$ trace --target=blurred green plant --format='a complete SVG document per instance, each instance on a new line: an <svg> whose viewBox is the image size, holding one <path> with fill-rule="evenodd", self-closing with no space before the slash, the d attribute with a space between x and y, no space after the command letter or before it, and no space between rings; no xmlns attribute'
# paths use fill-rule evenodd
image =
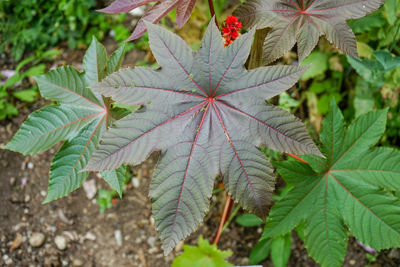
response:
<svg viewBox="0 0 400 267"><path fill-rule="evenodd" d="M60 42L67 40L70 48L75 48L81 45L89 45L93 34L98 39L103 39L107 31L122 20L119 17L102 14L95 11L96 4L96 0L20 0L18 1L0 1L0 52L6 51L10 51L12 56L16 61L20 60L25 52L31 52L39 50L44 50L56 45Z"/></svg>
<svg viewBox="0 0 400 267"><path fill-rule="evenodd" d="M177 257L172 264L172 267L185 267L189 266L194 267L201 267L205 266L210 267L220 267L233 266L225 259L232 255L232 251L225 251L219 250L215 244L211 245L208 240L204 239L200 235L198 242L198 247L188 245L184 245L184 253Z"/></svg>
<svg viewBox="0 0 400 267"><path fill-rule="evenodd" d="M43 61L51 60L62 52L56 49L52 49L45 52L38 52L33 56L31 56L21 61L17 66L15 70L7 70L0 73L0 80L5 79L4 83L0 87L0 120L7 118L11 118L13 116L18 115L18 110L13 102L15 98L21 101L32 103L38 96L38 88L36 84L27 89L19 90L15 90L18 84L26 78L41 75L45 72L46 66ZM5 77L4 72L9 72L9 77ZM27 64L31 66L26 69Z"/></svg>
<svg viewBox="0 0 400 267"><path fill-rule="evenodd" d="M300 79L304 81L311 80L310 86L308 88L308 100L317 98L317 110L319 114L324 115L329 111L329 104L332 99L339 103L342 99L341 89L343 82L343 64L341 61L340 57L333 55L327 51L324 52L316 50L309 55L301 64L304 66L311 65Z"/></svg>
<svg viewBox="0 0 400 267"><path fill-rule="evenodd" d="M353 21L349 21L349 25L357 36L359 54L362 56L362 51L360 51L360 46L363 47L368 46L375 50L379 50L387 48L393 48L399 55L400 51L400 47L393 45L400 41L400 34L399 30L400 26L400 21L399 17L400 13L400 0L386 0L385 4L380 9L365 17Z"/></svg>

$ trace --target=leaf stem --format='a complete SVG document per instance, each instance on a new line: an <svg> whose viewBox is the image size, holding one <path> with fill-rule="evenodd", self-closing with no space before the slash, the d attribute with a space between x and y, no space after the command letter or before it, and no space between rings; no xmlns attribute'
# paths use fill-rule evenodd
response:
<svg viewBox="0 0 400 267"><path fill-rule="evenodd" d="M303 163L310 164L308 162L301 158L296 155L289 153L287 153L285 154Z"/></svg>
<svg viewBox="0 0 400 267"><path fill-rule="evenodd" d="M215 15L215 11L214 7L213 0L208 0L209 7L210 9L211 17L215 17L215 22L218 28L218 23L217 19Z"/></svg>
<svg viewBox="0 0 400 267"><path fill-rule="evenodd" d="M223 228L231 209L233 201L230 195L228 193L227 197L223 213L217 232L213 241L213 244L218 244Z"/></svg>

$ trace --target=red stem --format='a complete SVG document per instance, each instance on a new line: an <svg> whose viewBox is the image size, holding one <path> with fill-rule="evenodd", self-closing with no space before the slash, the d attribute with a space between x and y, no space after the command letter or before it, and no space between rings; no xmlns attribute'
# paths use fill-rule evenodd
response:
<svg viewBox="0 0 400 267"><path fill-rule="evenodd" d="M303 163L310 164L308 162L301 158L296 155L290 153L286 153L287 155Z"/></svg>
<svg viewBox="0 0 400 267"><path fill-rule="evenodd" d="M233 201L230 195L228 193L223 213L217 232L213 241L213 244L218 244L222 231L222 229L227 220L227 219L229 216L233 202ZM302 159L296 155L289 153L285 153L289 156L299 161L304 163L309 164L308 162Z"/></svg>
<svg viewBox="0 0 400 267"><path fill-rule="evenodd" d="M212 17L214 17L215 16L215 24L216 22L217 28L218 26L218 22L216 17L215 14L214 3L213 5L213 0L208 0L210 10L211 16Z"/></svg>
<svg viewBox="0 0 400 267"><path fill-rule="evenodd" d="M233 201L230 195L227 195L227 199L225 205L222 217L217 231L216 235L214 239L213 244L218 244L221 235L222 229L230 213Z"/></svg>

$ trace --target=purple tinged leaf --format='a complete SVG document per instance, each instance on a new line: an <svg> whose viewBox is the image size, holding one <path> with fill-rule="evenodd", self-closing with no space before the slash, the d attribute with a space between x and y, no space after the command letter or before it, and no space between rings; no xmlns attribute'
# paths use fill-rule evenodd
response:
<svg viewBox="0 0 400 267"><path fill-rule="evenodd" d="M111 5L98 11L111 14L117 13L128 12L142 5L151 3L155 3L142 17L139 21L134 31L127 41L131 41L139 38L146 32L146 28L145 21L156 24L174 8L177 7L177 14L176 18L177 20L178 28L181 28L186 23L190 16L195 6L196 0L115 0Z"/></svg>
<svg viewBox="0 0 400 267"><path fill-rule="evenodd" d="M84 170L104 170L115 169L124 163L131 164L139 164L153 151L162 150L162 157L155 171L150 189L150 195L154 204L153 211L156 226L160 234L165 254L169 253L178 242L190 234L201 222L207 210L215 176L219 173L223 176L225 186L234 199L247 209L262 217L266 214L274 184L273 171L267 159L256 147L264 144L279 151L300 154L310 153L321 155L301 122L292 115L282 109L267 104L265 100L291 87L301 76L306 68L295 66L276 66L247 71L244 67L251 46L253 31L240 37L230 47L224 47L220 33L212 20L206 32L200 48L195 54L181 38L155 25L147 24L151 49L162 69L157 71L144 68L124 69L107 77L100 83L90 88L125 104L144 104L143 110L129 115L118 121L103 137L102 141Z"/></svg>
<svg viewBox="0 0 400 267"><path fill-rule="evenodd" d="M181 28L187 21L189 19L192 12L195 6L196 0L179 0L179 2L177 6L177 14L176 18L178 27Z"/></svg>
<svg viewBox="0 0 400 267"><path fill-rule="evenodd" d="M157 1L155 0L115 0L115 1L105 8L97 10L97 11L110 14L121 13L128 12L142 5L146 4Z"/></svg>
<svg viewBox="0 0 400 267"><path fill-rule="evenodd" d="M337 0L333 1L323 0L307 0L303 1L291 0L274 0L270 1L260 0L248 0L233 13L240 17L245 27L252 27L256 25L258 29L270 27L272 30L267 36L264 45L264 63L267 64L277 59L290 50L296 42L300 62L310 53L317 43L319 36L324 35L335 46L343 52L354 57L358 57L355 37L353 33L346 23L347 19L359 18L378 9L384 2L384 0Z"/></svg>
<svg viewBox="0 0 400 267"><path fill-rule="evenodd" d="M131 35L126 41L131 41L140 38L146 31L146 26L145 21L148 22L155 24L157 23L165 16L176 6L179 1L180 0L164 0L166 1L159 2L152 6L139 21L135 28L133 33Z"/></svg>

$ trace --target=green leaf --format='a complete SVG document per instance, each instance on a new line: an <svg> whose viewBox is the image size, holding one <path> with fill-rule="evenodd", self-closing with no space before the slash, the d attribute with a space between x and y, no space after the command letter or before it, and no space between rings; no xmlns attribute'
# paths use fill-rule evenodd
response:
<svg viewBox="0 0 400 267"><path fill-rule="evenodd" d="M121 47L116 50L110 57L107 63L106 70L106 75L108 75L112 73L118 71L121 66L124 58L125 52L126 43L124 43Z"/></svg>
<svg viewBox="0 0 400 267"><path fill-rule="evenodd" d="M87 85L93 85L99 82L106 76L107 60L107 52L104 46L100 43L98 41L94 35L92 41L87 51L83 60L84 70L85 68L84 78Z"/></svg>
<svg viewBox="0 0 400 267"><path fill-rule="evenodd" d="M237 223L242 226L247 227L251 227L258 226L265 223L264 222L264 221L255 215L251 214L242 214L236 218L236 223Z"/></svg>
<svg viewBox="0 0 400 267"><path fill-rule="evenodd" d="M250 264L257 264L266 259L269 255L271 248L272 239L267 239L266 240L262 240L257 243L257 245L252 248L249 258Z"/></svg>
<svg viewBox="0 0 400 267"><path fill-rule="evenodd" d="M75 68L68 66L64 66L51 71L44 75L36 77L41 95L49 100L58 101L61 103L79 106L83 106L97 110L102 107L102 100L98 97L95 94L92 90L86 87L86 84L82 74L78 72Z"/></svg>
<svg viewBox="0 0 400 267"><path fill-rule="evenodd" d="M44 203L46 203L64 196L81 186L82 182L87 178L89 172L82 172L105 130L116 119L108 113L109 103L104 102L102 96L88 88L88 83L92 82L97 83L105 74L107 59L105 48L94 38L84 58L84 73L80 73L74 68L68 66L58 68L36 78L38 82L40 92L43 97L59 102L59 104L45 107L31 114L5 148L25 154L34 154L48 149L60 141L65 141L63 145L53 159L51 166L48 193ZM120 177L121 173L116 172L116 181L108 174L108 180L121 195ZM113 59L112 68L117 69L120 65L121 50L114 55L118 60ZM15 96L25 97L26 91L21 91ZM36 72L41 69L33 68L30 73Z"/></svg>
<svg viewBox="0 0 400 267"><path fill-rule="evenodd" d="M300 223L304 221L304 242L309 254L322 266L341 266L345 257L349 233L353 235L363 243L379 250L400 246L400 200L397 193L400 189L400 169L398 163L400 159L400 151L392 148L372 148L384 133L386 121L387 110L379 110L360 115L346 130L344 123L343 116L336 104L332 103L330 112L323 122L323 129L321 133L322 150L327 159L309 161L315 165L312 170L309 165L291 160L273 163L286 182L294 186L286 195L273 206L267 219L263 239L278 236L288 232L294 228ZM306 156L307 160L318 156Z"/></svg>
<svg viewBox="0 0 400 267"><path fill-rule="evenodd" d="M311 64L301 78L301 80L307 80L316 77L325 73L328 69L328 54L317 51L314 51L306 58L304 60L301 64L301 66L306 66L310 64Z"/></svg>
<svg viewBox="0 0 400 267"><path fill-rule="evenodd" d="M104 118L102 117L92 122L85 127L70 141L66 141L54 157L50 169L50 176L47 196L44 203L47 203L67 195L81 186L82 182L87 178L89 172L80 172L87 163L98 142L100 137L105 130Z"/></svg>
<svg viewBox="0 0 400 267"><path fill-rule="evenodd" d="M203 266L212 267L222 267L231 266L233 265L226 261L226 258L232 255L232 251L223 251L219 250L215 244L210 245L208 241L204 239L200 235L198 242L198 247L184 245L184 253L177 257L172 264L172 267L185 267L189 266L194 267L205 267Z"/></svg>
<svg viewBox="0 0 400 267"><path fill-rule="evenodd" d="M18 73L15 73L15 74L5 81L5 83L1 86L4 88L8 88L12 86L13 86L24 78L24 76Z"/></svg>
<svg viewBox="0 0 400 267"><path fill-rule="evenodd" d="M4 148L7 149L25 154L33 154L45 151L60 141L73 138L79 131L79 130L92 121L98 119L102 116L101 112L95 113L89 109L73 107L70 105L58 105L56 106L48 106L32 113L11 140Z"/></svg>
<svg viewBox="0 0 400 267"><path fill-rule="evenodd" d="M357 77L356 86L355 91L356 89L356 95L354 99L355 118L356 117L357 117L364 113L368 112L373 110L375 106L375 100L373 95L374 93L374 87L369 83L362 78L361 77Z"/></svg>
<svg viewBox="0 0 400 267"><path fill-rule="evenodd" d="M386 18L390 25L394 25L397 19L398 19L397 14L399 8L397 7L398 3L395 2L398 0L386 0L385 5L384 3L384 8L386 16Z"/></svg>
<svg viewBox="0 0 400 267"><path fill-rule="evenodd" d="M13 96L17 98L22 101L28 102L32 102L38 97L38 93L37 86L35 86L29 89L23 90L13 92Z"/></svg>
<svg viewBox="0 0 400 267"><path fill-rule="evenodd" d="M276 238L273 239L271 243L271 259L275 267L286 267L288 263L290 257L291 251L291 238L290 233L284 236L280 236Z"/></svg>
<svg viewBox="0 0 400 267"><path fill-rule="evenodd" d="M30 68L26 71L23 74L22 72L23 77L27 77L34 76L42 75L45 71L46 69L46 65L44 64L39 64L41 65L34 66Z"/></svg>
<svg viewBox="0 0 400 267"><path fill-rule="evenodd" d="M383 67L383 72L389 72L400 66L400 57L397 57L391 54L390 52L386 51L375 51L373 54L375 58Z"/></svg>
<svg viewBox="0 0 400 267"><path fill-rule="evenodd" d="M113 189L118 192L119 196L122 197L122 193L125 179L128 169L128 167L124 165L115 170L101 172L101 174L103 178L111 187Z"/></svg>

